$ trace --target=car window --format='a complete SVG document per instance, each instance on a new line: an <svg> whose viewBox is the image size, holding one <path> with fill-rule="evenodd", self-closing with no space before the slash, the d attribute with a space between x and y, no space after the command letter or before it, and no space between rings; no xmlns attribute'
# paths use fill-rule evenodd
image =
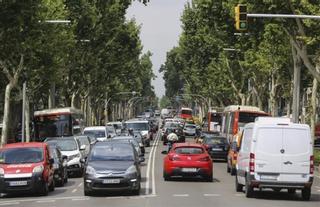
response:
<svg viewBox="0 0 320 207"><path fill-rule="evenodd" d="M174 149L175 153L180 154L201 154L203 153L203 149L199 147L178 147Z"/></svg>
<svg viewBox="0 0 320 207"><path fill-rule="evenodd" d="M80 145L90 145L90 143L87 137L79 137L78 139L80 143Z"/></svg>
<svg viewBox="0 0 320 207"><path fill-rule="evenodd" d="M106 137L105 131L103 130L85 130L83 134L88 136L92 136L91 135L95 137L96 138Z"/></svg>
<svg viewBox="0 0 320 207"><path fill-rule="evenodd" d="M44 158L43 151L43 149L39 147L31 147L29 148L15 148L5 149L1 151L0 152L0 161L1 163L10 164L32 163L35 163L42 162Z"/></svg>
<svg viewBox="0 0 320 207"><path fill-rule="evenodd" d="M75 140L69 139L62 139L62 138L58 140L52 140L48 141L49 144L52 143L56 145L61 151L73 151L78 149L77 142Z"/></svg>
<svg viewBox="0 0 320 207"><path fill-rule="evenodd" d="M205 138L204 143L207 144L226 144L227 142L226 138L220 137L222 138L216 137L215 138L213 137L211 138Z"/></svg>
<svg viewBox="0 0 320 207"><path fill-rule="evenodd" d="M93 147L89 157L89 161L134 161L134 150L130 144L126 145L115 145L111 144L109 145L97 146Z"/></svg>

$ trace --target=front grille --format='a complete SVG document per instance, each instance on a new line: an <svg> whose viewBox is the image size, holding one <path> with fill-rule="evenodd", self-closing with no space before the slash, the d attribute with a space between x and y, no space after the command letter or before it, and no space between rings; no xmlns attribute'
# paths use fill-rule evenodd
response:
<svg viewBox="0 0 320 207"><path fill-rule="evenodd" d="M109 184L97 183L95 183L94 182L93 187L98 188L122 188L129 187L129 184L127 183Z"/></svg>

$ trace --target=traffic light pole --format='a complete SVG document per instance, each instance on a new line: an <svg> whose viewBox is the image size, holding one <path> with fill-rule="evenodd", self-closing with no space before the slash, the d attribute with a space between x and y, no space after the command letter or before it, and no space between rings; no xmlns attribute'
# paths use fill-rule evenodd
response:
<svg viewBox="0 0 320 207"><path fill-rule="evenodd" d="M286 14L249 14L248 12L247 17L265 18L292 18L309 19L320 19L320 16L312 15L302 15Z"/></svg>

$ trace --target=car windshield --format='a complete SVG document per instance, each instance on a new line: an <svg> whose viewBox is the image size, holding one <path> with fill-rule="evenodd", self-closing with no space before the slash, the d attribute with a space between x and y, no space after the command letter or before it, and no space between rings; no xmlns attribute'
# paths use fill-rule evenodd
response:
<svg viewBox="0 0 320 207"><path fill-rule="evenodd" d="M77 144L75 140L69 139L64 139L62 138L58 140L52 140L48 141L49 144L52 143L56 145L61 151L72 151L77 150Z"/></svg>
<svg viewBox="0 0 320 207"><path fill-rule="evenodd" d="M111 145L96 146L93 148L91 152L89 157L89 161L134 161L134 154L132 146L123 144L122 145L110 144Z"/></svg>
<svg viewBox="0 0 320 207"><path fill-rule="evenodd" d="M220 137L208 137L204 139L204 143L207 144L226 144L227 142L226 138Z"/></svg>
<svg viewBox="0 0 320 207"><path fill-rule="evenodd" d="M203 153L203 149L199 147L179 147L175 148L175 153L180 154L201 154Z"/></svg>
<svg viewBox="0 0 320 207"><path fill-rule="evenodd" d="M194 125L186 125L185 128L190 129L195 129L197 127Z"/></svg>
<svg viewBox="0 0 320 207"><path fill-rule="evenodd" d="M0 163L8 164L12 164L31 163L37 163L43 161L43 149L39 147L31 147L27 148L16 148L4 149L0 151Z"/></svg>
<svg viewBox="0 0 320 207"><path fill-rule="evenodd" d="M84 133L84 135L93 136L96 138L106 137L105 131L103 130L85 130Z"/></svg>
<svg viewBox="0 0 320 207"><path fill-rule="evenodd" d="M109 133L114 133L114 128L112 127L107 127L108 134Z"/></svg>
<svg viewBox="0 0 320 207"><path fill-rule="evenodd" d="M126 125L127 129L130 129L131 128L135 131L143 131L148 130L148 123L127 123Z"/></svg>
<svg viewBox="0 0 320 207"><path fill-rule="evenodd" d="M174 128L179 126L179 124L177 123L172 122L168 122L165 124L165 128Z"/></svg>

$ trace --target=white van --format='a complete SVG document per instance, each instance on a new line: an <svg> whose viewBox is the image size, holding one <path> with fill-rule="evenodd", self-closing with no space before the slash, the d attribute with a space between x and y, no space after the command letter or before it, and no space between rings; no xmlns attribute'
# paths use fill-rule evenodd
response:
<svg viewBox="0 0 320 207"><path fill-rule="evenodd" d="M313 152L312 141L310 133L310 129L308 125L291 123L289 118L257 117L255 123L246 124L245 126L239 151L237 164L236 187L237 192L241 192L243 187L245 186L246 197L252 197L254 192L254 188L270 188L277 192L283 189L287 189L289 193L294 194L298 188L302 193L302 198L309 201L311 193L311 188L313 181L314 166L313 161Z"/></svg>

